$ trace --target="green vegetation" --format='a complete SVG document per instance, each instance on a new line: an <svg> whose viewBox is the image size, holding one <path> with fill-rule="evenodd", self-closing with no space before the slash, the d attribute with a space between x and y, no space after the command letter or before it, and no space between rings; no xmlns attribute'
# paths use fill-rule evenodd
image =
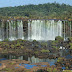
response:
<svg viewBox="0 0 72 72"><path fill-rule="evenodd" d="M5 18L31 18L35 19L33 18L38 19L67 19L72 20L72 6L64 4L59 4L55 2L56 3L49 3L36 5L30 4L31 5L27 5L23 6L25 5L21 6L9 7L0 8L0 16L1 20L3 18L7 19Z"/></svg>
<svg viewBox="0 0 72 72"><path fill-rule="evenodd" d="M68 44L67 42L66 46L68 49L72 49L72 37L69 37L68 40Z"/></svg>
<svg viewBox="0 0 72 72"><path fill-rule="evenodd" d="M52 47L55 51L60 49L58 48L60 47L55 46L52 46Z"/></svg>
<svg viewBox="0 0 72 72"><path fill-rule="evenodd" d="M33 52L36 54L38 54L38 51Z"/></svg>
<svg viewBox="0 0 72 72"><path fill-rule="evenodd" d="M58 36L54 39L60 43L64 41L64 38L60 36Z"/></svg>
<svg viewBox="0 0 72 72"><path fill-rule="evenodd" d="M68 38L69 42L72 42L72 37L70 37Z"/></svg>
<svg viewBox="0 0 72 72"><path fill-rule="evenodd" d="M12 70L13 69L7 68L2 69L5 71L9 71L8 72Z"/></svg>
<svg viewBox="0 0 72 72"><path fill-rule="evenodd" d="M52 40L51 45L54 50L59 50L61 44L62 45L64 41L64 38L59 36L58 35L55 39L55 41L53 41Z"/></svg>
<svg viewBox="0 0 72 72"><path fill-rule="evenodd" d="M53 68L48 68L47 71L50 72L58 72L58 70L56 68L52 69Z"/></svg>
<svg viewBox="0 0 72 72"><path fill-rule="evenodd" d="M72 43L69 43L70 48L68 49L72 49Z"/></svg>
<svg viewBox="0 0 72 72"><path fill-rule="evenodd" d="M55 46L58 44L58 41L52 41L52 43L51 44Z"/></svg>
<svg viewBox="0 0 72 72"><path fill-rule="evenodd" d="M8 64L12 65L16 64L12 62Z"/></svg>
<svg viewBox="0 0 72 72"><path fill-rule="evenodd" d="M49 53L51 51L43 49L41 51L42 53L47 52Z"/></svg>
<svg viewBox="0 0 72 72"><path fill-rule="evenodd" d="M57 61L58 62L63 62L64 58L63 57L59 57Z"/></svg>
<svg viewBox="0 0 72 72"><path fill-rule="evenodd" d="M72 49L72 46L70 46L70 49Z"/></svg>
<svg viewBox="0 0 72 72"><path fill-rule="evenodd" d="M40 44L43 46L46 46L46 48L48 44L46 43L48 42L44 42Z"/></svg>
<svg viewBox="0 0 72 72"><path fill-rule="evenodd" d="M33 40L33 42L36 42L36 40Z"/></svg>

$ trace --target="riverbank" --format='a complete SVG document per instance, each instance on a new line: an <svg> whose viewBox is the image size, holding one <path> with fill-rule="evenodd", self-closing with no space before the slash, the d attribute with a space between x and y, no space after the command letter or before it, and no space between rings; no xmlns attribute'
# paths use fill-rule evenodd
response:
<svg viewBox="0 0 72 72"><path fill-rule="evenodd" d="M41 62L32 64L31 65L29 61L22 60L16 59L12 59L10 60L6 60L0 61L0 72L4 72L2 71L9 72L64 72L66 71L62 71L66 68L61 66L59 65L61 64L55 65L57 66L54 65L50 66L48 62ZM67 70L67 72L71 72L71 70ZM67 64L66 67L68 64L67 62Z"/></svg>
<svg viewBox="0 0 72 72"><path fill-rule="evenodd" d="M72 50L71 48L72 38L70 38L66 41L63 40L63 38L58 36L58 37L55 38L55 41L37 41L35 40L31 41L18 39L18 40L11 41L5 40L7 41L1 41L0 44L0 58L4 58L8 59L7 60L3 60L1 59L0 61L0 65L2 65L1 67L1 71L5 69L6 71L9 70L15 70L10 68L13 67L11 68L15 67L14 68L16 67L15 71L16 70L23 70L23 72L25 72L25 70L27 71L26 67L25 69L24 67L27 66L29 68L28 66L29 66L33 67L30 69L31 71L31 72L35 70L35 72L37 71L41 71L40 70L44 72L44 71L47 72L49 70L51 72L53 70L57 70L54 72L58 71L56 72L59 72L63 70L71 70L72 68L72 62L71 64L72 60ZM41 65L39 66L36 64L40 64L41 62ZM46 67L41 67L43 66L48 66ZM19 68L19 63L20 65L21 67L20 66ZM22 69L20 69L20 68L22 67ZM29 70L28 68L28 72L29 72ZM13 59L15 60L12 60ZM17 60L19 61L16 61ZM27 62L29 63L26 63ZM9 65L10 64L12 65Z"/></svg>

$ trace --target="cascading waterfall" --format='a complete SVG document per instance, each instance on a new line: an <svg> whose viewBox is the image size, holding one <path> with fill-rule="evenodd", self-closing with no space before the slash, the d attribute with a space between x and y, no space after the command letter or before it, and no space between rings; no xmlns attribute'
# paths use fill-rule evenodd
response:
<svg viewBox="0 0 72 72"><path fill-rule="evenodd" d="M71 36L71 21L70 23L70 38Z"/></svg>
<svg viewBox="0 0 72 72"><path fill-rule="evenodd" d="M60 20L56 22L53 20L45 20L47 21L43 20L32 20L32 22L29 21L28 26L29 30L28 28L28 41L30 39L35 40L33 39L38 40L54 40L56 36L62 36L62 22Z"/></svg>
<svg viewBox="0 0 72 72"><path fill-rule="evenodd" d="M7 20L6 25L6 38L8 39L9 34L8 36L9 31L8 33L8 29L9 23L8 25L9 20Z"/></svg>
<svg viewBox="0 0 72 72"><path fill-rule="evenodd" d="M23 25L22 21L18 20L17 23L15 21L11 21L11 23L9 20L9 40L10 40L23 39L24 39L23 26Z"/></svg>
<svg viewBox="0 0 72 72"><path fill-rule="evenodd" d="M23 29L23 25L22 21L18 21L17 25L18 23L18 39L24 39Z"/></svg>
<svg viewBox="0 0 72 72"><path fill-rule="evenodd" d="M72 36L72 21L68 21L67 20L63 21L62 25L63 23L63 27L62 30L63 28L63 32L62 36L64 39L65 40L66 40L70 37Z"/></svg>
<svg viewBox="0 0 72 72"><path fill-rule="evenodd" d="M16 40L16 36L15 32L16 28L15 26L15 22L11 21L10 23L9 21L9 40Z"/></svg>
<svg viewBox="0 0 72 72"><path fill-rule="evenodd" d="M4 28L3 21L1 25L0 23L0 41L4 40Z"/></svg>
<svg viewBox="0 0 72 72"><path fill-rule="evenodd" d="M72 35L72 24L71 26L72 22L72 21L67 21L63 20L65 21L57 20L59 21L55 20L57 21L53 20L28 20L26 23L26 20L24 25L24 21L20 20L8 20L4 22L4 19L3 22L1 19L0 22L0 41L2 41L6 39L13 40L21 39L25 39L25 38L29 40L35 40L33 39L38 40L55 40L55 37L58 36L64 37L65 40L67 36L68 37L71 37Z"/></svg>

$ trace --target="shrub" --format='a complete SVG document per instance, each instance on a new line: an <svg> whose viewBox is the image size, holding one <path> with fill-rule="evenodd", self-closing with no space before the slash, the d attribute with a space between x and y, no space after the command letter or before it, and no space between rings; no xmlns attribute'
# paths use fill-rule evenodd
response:
<svg viewBox="0 0 72 72"><path fill-rule="evenodd" d="M46 52L49 53L51 51L43 49L41 51L42 53Z"/></svg>
<svg viewBox="0 0 72 72"><path fill-rule="evenodd" d="M11 48L14 48L14 45L12 43Z"/></svg>
<svg viewBox="0 0 72 72"><path fill-rule="evenodd" d="M72 37L69 37L68 40L70 42L72 42Z"/></svg>
<svg viewBox="0 0 72 72"><path fill-rule="evenodd" d="M33 40L33 42L36 42L36 40Z"/></svg>
<svg viewBox="0 0 72 72"><path fill-rule="evenodd" d="M21 46L20 43L18 43L14 46L18 47Z"/></svg>
<svg viewBox="0 0 72 72"><path fill-rule="evenodd" d="M64 58L63 57L59 57L57 61L58 62L62 62Z"/></svg>
<svg viewBox="0 0 72 72"><path fill-rule="evenodd" d="M12 65L14 64L16 64L12 62L8 64Z"/></svg>
<svg viewBox="0 0 72 72"><path fill-rule="evenodd" d="M53 49L58 50L60 48L56 46L52 46L52 48L55 48Z"/></svg>
<svg viewBox="0 0 72 72"><path fill-rule="evenodd" d="M52 68L48 68L47 71L50 72L52 71Z"/></svg>
<svg viewBox="0 0 72 72"><path fill-rule="evenodd" d="M51 45L55 45L54 46L58 44L60 42L56 41L52 41Z"/></svg>
<svg viewBox="0 0 72 72"><path fill-rule="evenodd" d="M36 54L38 54L38 51L33 52Z"/></svg>
<svg viewBox="0 0 72 72"><path fill-rule="evenodd" d="M54 39L59 42L63 42L64 40L64 38L59 36L58 36Z"/></svg>
<svg viewBox="0 0 72 72"><path fill-rule="evenodd" d="M55 68L54 67L53 72L57 72L59 71Z"/></svg>
<svg viewBox="0 0 72 72"><path fill-rule="evenodd" d="M47 42L45 42L40 44L43 46L46 46L47 48Z"/></svg>
<svg viewBox="0 0 72 72"><path fill-rule="evenodd" d="M11 69L9 68L5 68L2 70L7 71L11 71Z"/></svg>

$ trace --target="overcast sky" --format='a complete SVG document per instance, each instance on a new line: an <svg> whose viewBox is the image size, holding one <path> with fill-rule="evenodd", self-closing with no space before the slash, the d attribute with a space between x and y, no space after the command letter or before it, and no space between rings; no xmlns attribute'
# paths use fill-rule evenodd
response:
<svg viewBox="0 0 72 72"><path fill-rule="evenodd" d="M48 2L52 3L56 1L58 3L62 4L63 3L68 4L72 6L72 0L0 0L0 7L4 7L15 6L23 5L34 4L41 4L48 3Z"/></svg>

